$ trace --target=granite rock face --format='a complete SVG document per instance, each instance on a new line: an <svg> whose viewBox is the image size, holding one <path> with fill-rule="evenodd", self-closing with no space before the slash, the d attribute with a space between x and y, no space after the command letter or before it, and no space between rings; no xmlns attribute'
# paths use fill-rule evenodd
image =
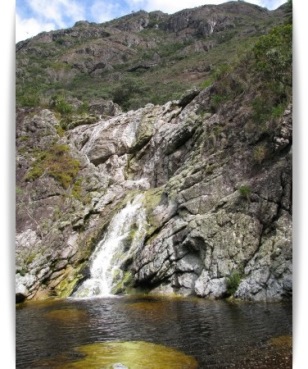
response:
<svg viewBox="0 0 308 369"><path fill-rule="evenodd" d="M16 294L28 299L71 295L80 283L89 277L89 259L113 217L133 198L143 194L142 207L146 215L143 237L138 246L131 249L130 236L126 238L121 271L131 276L129 283L123 282L119 291L124 294L128 288L140 288L153 293L174 293L213 298L220 298L230 295L230 282L235 272L239 277L234 294L238 298L250 300L278 300L291 297L292 291L292 106L288 107L283 116L278 119L270 134L257 137L248 128L245 112L238 106L228 106L214 114L207 105L210 92L209 88L201 91L190 92L179 101L171 101L162 106L150 104L136 111L119 112L90 124L82 124L63 132L58 118L52 111L39 109L20 109L17 115L17 175ZM266 147L261 159L256 154L256 147Z"/></svg>

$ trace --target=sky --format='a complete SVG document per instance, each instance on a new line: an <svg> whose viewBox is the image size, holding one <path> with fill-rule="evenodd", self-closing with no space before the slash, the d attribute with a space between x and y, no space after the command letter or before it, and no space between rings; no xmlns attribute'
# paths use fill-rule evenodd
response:
<svg viewBox="0 0 308 369"><path fill-rule="evenodd" d="M149 11L160 10L166 13L171 14L180 10L207 4L218 4L226 2L226 0L16 0L15 13L15 38L17 42L34 36L41 32L67 28L72 27L76 21L85 20L91 22L100 23L126 15L132 12L142 10ZM246 1L267 8L271 10L275 9L288 0L248 0Z"/></svg>

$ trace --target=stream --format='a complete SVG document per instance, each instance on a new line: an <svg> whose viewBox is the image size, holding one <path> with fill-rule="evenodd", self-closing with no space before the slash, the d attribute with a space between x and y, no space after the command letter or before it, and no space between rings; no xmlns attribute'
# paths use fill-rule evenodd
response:
<svg viewBox="0 0 308 369"><path fill-rule="evenodd" d="M183 369L232 368L241 369L292 368L292 303L267 303L229 302L224 300L214 301L198 298L171 298L140 295L117 297L96 297L80 299L73 298L22 303L16 307L16 369L40 369L44 368L57 369L77 368L92 369Z"/></svg>

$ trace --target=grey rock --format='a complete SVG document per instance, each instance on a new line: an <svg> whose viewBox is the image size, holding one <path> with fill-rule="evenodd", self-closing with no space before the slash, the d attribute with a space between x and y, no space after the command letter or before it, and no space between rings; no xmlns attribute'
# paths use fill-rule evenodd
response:
<svg viewBox="0 0 308 369"><path fill-rule="evenodd" d="M204 297L215 298L219 298L223 297L226 293L227 292L227 288L225 278L211 278L208 272L204 270L201 274L199 278L197 280L195 284L195 291L198 296Z"/></svg>
<svg viewBox="0 0 308 369"><path fill-rule="evenodd" d="M255 166L251 152L252 139L242 132L245 128L245 115L240 109L212 114L199 112L207 106L210 88L200 92L196 91L185 100L167 102L164 106L147 105L139 110L102 118L91 124L78 126L67 131L65 136L59 136L57 129L59 123L56 116L47 109L33 113L19 112L17 128L18 151L17 156L17 204L16 262L18 266L16 283L20 295L30 297L43 289L64 297L70 295L78 282L86 277L91 255L116 213L141 192L144 197L140 213L144 212L142 237L136 241L137 224L132 224L131 230L123 239L123 249L115 259L119 264L118 291L128 291L124 278L126 272L132 276L129 287L145 288L153 293L178 293L184 295L196 295L206 298L223 298L227 293L227 280L234 271L239 271L241 278L235 297L256 301L277 300L290 297L292 293L292 187L291 156L287 148L291 143L291 110L285 113L274 134L274 158L268 158L264 166ZM65 189L57 178L46 173L30 181L25 181L25 176L37 161L31 149L34 145L40 154L47 151L52 142L67 146L70 157L78 161L80 169L71 184ZM245 183L249 194L240 191Z"/></svg>

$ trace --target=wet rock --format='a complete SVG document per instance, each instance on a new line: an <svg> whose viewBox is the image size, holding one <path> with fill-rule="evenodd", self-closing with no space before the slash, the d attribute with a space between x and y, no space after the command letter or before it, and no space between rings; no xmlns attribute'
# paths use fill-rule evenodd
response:
<svg viewBox="0 0 308 369"><path fill-rule="evenodd" d="M212 114L204 111L208 103L210 88L199 92L194 92L182 101L172 101L162 106L147 105L138 110L103 118L92 124L79 126L68 130L64 136L58 135L59 120L49 111L19 112L17 128L18 143L17 196L17 285L21 285L19 294L33 296L45 286L47 291L65 296L71 293L76 285L87 277L82 271L89 270L90 257L115 215L138 194L143 193L142 210L145 214L143 237L131 248L137 226L133 223L128 235L123 236L124 248L116 260L121 260L117 291L124 294L127 288L143 288L153 293L176 293L218 299L227 295L227 280L235 271L241 276L234 296L250 300L277 300L290 297L292 293L292 247L291 243L292 215L292 183L290 146L291 142L291 112L286 112L272 137L281 137L287 141L270 142L276 155L268 157L262 165L254 161L250 140L242 133L246 123L241 110L228 111ZM43 158L53 142L68 151L70 160L77 160L79 167L68 186L61 184L60 178L45 171L29 181L25 179L27 173L33 171L38 157ZM129 287L120 278L130 275Z"/></svg>
<svg viewBox="0 0 308 369"><path fill-rule="evenodd" d="M198 296L204 297L215 298L219 298L224 297L227 291L226 280L225 278L211 278L208 272L204 270L200 276L197 280L195 284L195 291Z"/></svg>
<svg viewBox="0 0 308 369"><path fill-rule="evenodd" d="M23 284L19 283L18 283L16 287L15 296L16 294L16 303L19 303L24 302L29 295L29 291L28 290Z"/></svg>

